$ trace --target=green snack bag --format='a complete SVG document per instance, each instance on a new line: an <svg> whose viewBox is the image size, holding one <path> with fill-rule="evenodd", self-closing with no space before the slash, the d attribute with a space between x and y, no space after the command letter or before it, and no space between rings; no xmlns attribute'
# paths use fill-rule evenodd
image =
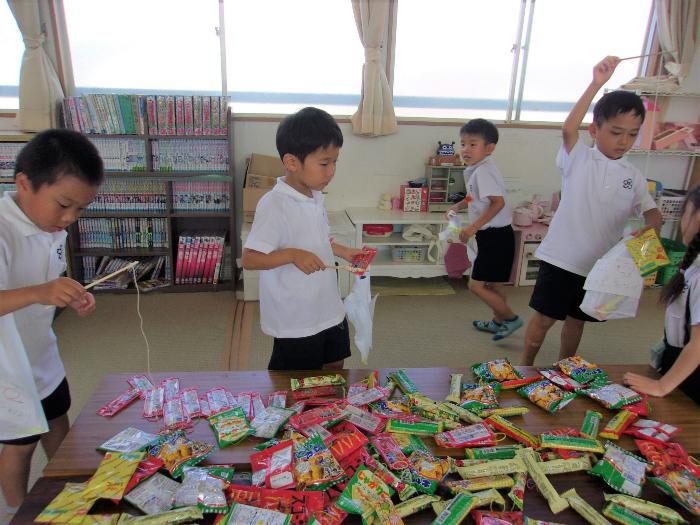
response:
<svg viewBox="0 0 700 525"><path fill-rule="evenodd" d="M622 493L637 497L641 495L642 490L642 486L645 481L647 462L641 458L625 450L610 442L604 444L605 450L605 454L591 470L590 473L601 478L611 487L615 490Z"/></svg>
<svg viewBox="0 0 700 525"><path fill-rule="evenodd" d="M695 516L700 516L700 481L687 470L681 470L666 473L660 476L650 478L653 484L663 492L671 497Z"/></svg>
<svg viewBox="0 0 700 525"><path fill-rule="evenodd" d="M289 525L292 519L291 515L285 514L274 510L256 507L251 506L239 503L234 503L222 522L223 525L255 525L259 524L270 525Z"/></svg>
<svg viewBox="0 0 700 525"><path fill-rule="evenodd" d="M610 502L605 505L603 511L603 515L618 523L625 525L658 525L658 523L647 518L633 511L615 503Z"/></svg>
<svg viewBox="0 0 700 525"><path fill-rule="evenodd" d="M411 485L420 493L433 495L436 491L439 485L437 481L423 476L413 468L409 467L398 472L399 477L402 481Z"/></svg>
<svg viewBox="0 0 700 525"><path fill-rule="evenodd" d="M593 438L595 439L597 437L601 421L602 421L602 414L596 411L591 410L587 410L584 417L580 431L581 434L587 437Z"/></svg>
<svg viewBox="0 0 700 525"><path fill-rule="evenodd" d="M436 518L431 525L459 525L466 517L472 509L474 505L474 496L461 493L450 500L447 506Z"/></svg>
<svg viewBox="0 0 700 525"><path fill-rule="evenodd" d="M606 502L611 502L624 507L659 522L677 525L688 523L678 512L668 507L652 502L626 495L620 494L610 494L604 493L604 498Z"/></svg>
<svg viewBox="0 0 700 525"><path fill-rule="evenodd" d="M481 385L477 384L467 384L463 385L462 396L460 406L473 412L477 413L485 409L499 407L497 396L501 389L500 383L490 383Z"/></svg>
<svg viewBox="0 0 700 525"><path fill-rule="evenodd" d="M575 393L565 391L546 379L528 384L516 390L519 395L531 401L532 403L548 412L553 413L563 408L568 404L576 397Z"/></svg>
<svg viewBox="0 0 700 525"><path fill-rule="evenodd" d="M389 374L389 379L393 380L399 388L404 394L414 393L419 391L415 384L409 379L404 370L400 369L393 372Z"/></svg>
<svg viewBox="0 0 700 525"><path fill-rule="evenodd" d="M363 523L400 523L400 517L391 500L391 492L386 484L366 467L361 465L348 483L336 502L337 506L348 513L361 515Z"/></svg>
<svg viewBox="0 0 700 525"><path fill-rule="evenodd" d="M465 457L469 459L484 459L488 460L499 459L513 459L516 455L516 451L522 447L519 445L503 445L499 446L476 448L469 448L465 449Z"/></svg>
<svg viewBox="0 0 700 525"><path fill-rule="evenodd" d="M472 365L472 371L475 377L484 382L499 382L521 379L524 377L511 364L507 358L503 358Z"/></svg>
<svg viewBox="0 0 700 525"><path fill-rule="evenodd" d="M430 507L433 503L441 500L440 496L435 496L426 494L422 494L402 502L396 505L396 509L401 518L403 518L419 512Z"/></svg>
<svg viewBox="0 0 700 525"><path fill-rule="evenodd" d="M209 417L208 420L215 432L220 449L221 448L241 442L247 437L254 434L255 430L251 428L241 407L238 406Z"/></svg>
<svg viewBox="0 0 700 525"><path fill-rule="evenodd" d="M600 454L605 453L606 450L597 439L571 436L563 436L544 433L540 435L540 448L572 450L577 451L595 453Z"/></svg>

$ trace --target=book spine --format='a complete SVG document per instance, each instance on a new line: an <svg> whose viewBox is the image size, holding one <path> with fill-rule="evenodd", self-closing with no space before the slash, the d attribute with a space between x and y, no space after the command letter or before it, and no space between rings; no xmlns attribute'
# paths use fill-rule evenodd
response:
<svg viewBox="0 0 700 525"><path fill-rule="evenodd" d="M202 135L211 135L211 104L210 97L204 96L202 99Z"/></svg>
<svg viewBox="0 0 700 525"><path fill-rule="evenodd" d="M215 96L210 98L211 108L211 134L219 136L220 128L219 124L220 122L220 97Z"/></svg>
<svg viewBox="0 0 700 525"><path fill-rule="evenodd" d="M193 113L194 131L194 135L198 136L202 134L202 96L193 96Z"/></svg>
<svg viewBox="0 0 700 525"><path fill-rule="evenodd" d="M220 235L217 250L215 264L212 282L214 284L218 284L223 263L224 249L224 237Z"/></svg>
<svg viewBox="0 0 700 525"><path fill-rule="evenodd" d="M167 135L167 105L166 96L156 96L156 106L158 129L158 135Z"/></svg>
<svg viewBox="0 0 700 525"><path fill-rule="evenodd" d="M193 116L193 107L192 96L185 96L183 101L184 119L184 131L185 135L194 135Z"/></svg>
<svg viewBox="0 0 700 525"><path fill-rule="evenodd" d="M166 98L166 119L167 135L175 135L176 129L175 116L175 97L169 94Z"/></svg>
<svg viewBox="0 0 700 525"><path fill-rule="evenodd" d="M175 108L176 130L177 135L184 135L185 133L184 105L184 96L175 96Z"/></svg>
<svg viewBox="0 0 700 525"><path fill-rule="evenodd" d="M152 95L148 95L146 98L146 111L148 123L148 134L153 135L157 135L158 133L157 108L156 97Z"/></svg>
<svg viewBox="0 0 700 525"><path fill-rule="evenodd" d="M224 136L228 135L228 97L223 97L222 95L220 105L220 135Z"/></svg>
<svg viewBox="0 0 700 525"><path fill-rule="evenodd" d="M78 97L77 100L78 107L78 111L81 122L81 128L84 133L95 133L95 129L92 125L88 108L85 99L82 97Z"/></svg>

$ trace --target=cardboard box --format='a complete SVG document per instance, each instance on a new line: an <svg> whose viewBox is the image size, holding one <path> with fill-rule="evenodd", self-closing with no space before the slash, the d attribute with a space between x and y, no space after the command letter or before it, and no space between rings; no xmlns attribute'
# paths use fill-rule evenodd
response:
<svg viewBox="0 0 700 525"><path fill-rule="evenodd" d="M277 157L258 154L253 153L249 160L244 182L242 205L244 222L252 222L257 204L264 194L274 187L277 178L284 175L284 169L281 160Z"/></svg>

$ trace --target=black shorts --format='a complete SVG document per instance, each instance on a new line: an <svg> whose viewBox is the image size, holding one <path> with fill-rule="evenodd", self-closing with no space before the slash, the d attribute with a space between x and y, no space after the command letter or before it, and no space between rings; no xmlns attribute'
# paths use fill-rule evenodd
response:
<svg viewBox="0 0 700 525"><path fill-rule="evenodd" d="M71 405L71 398L68 383L65 377L54 391L48 396L40 401L47 421L49 421L60 417L67 413ZM26 445L38 442L42 435L38 434L12 440L0 440L0 444L21 445Z"/></svg>
<svg viewBox="0 0 700 525"><path fill-rule="evenodd" d="M268 370L316 370L321 369L323 365L345 359L351 355L348 322L346 318L339 324L311 336L296 338L275 338L274 340L272 356L268 365Z"/></svg>
<svg viewBox="0 0 700 525"><path fill-rule="evenodd" d="M555 266L544 261L540 261L539 271L530 301L529 306L541 314L556 320L565 320L567 316L583 321L594 322L600 322L582 311L580 307L585 295L585 291L583 287L586 278Z"/></svg>
<svg viewBox="0 0 700 525"><path fill-rule="evenodd" d="M478 249L476 260L474 261L470 277L476 281L492 283L506 283L510 281L511 272L515 251L515 239L513 227L509 225L501 228L489 228L477 231L476 238Z"/></svg>

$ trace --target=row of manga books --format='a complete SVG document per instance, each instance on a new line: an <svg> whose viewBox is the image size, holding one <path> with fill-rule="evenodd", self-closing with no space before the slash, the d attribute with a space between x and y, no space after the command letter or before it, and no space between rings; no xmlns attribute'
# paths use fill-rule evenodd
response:
<svg viewBox="0 0 700 525"><path fill-rule="evenodd" d="M85 94L75 97L65 97L62 103L64 126L85 133L159 135L219 135L224 136L228 134L228 98L219 96L145 95L111 94Z"/></svg>
<svg viewBox="0 0 700 525"><path fill-rule="evenodd" d="M227 141L202 139L182 139L180 140L159 140L151 142L153 171L228 171L229 165L229 147Z"/></svg>
<svg viewBox="0 0 700 525"><path fill-rule="evenodd" d="M23 143L0 142L0 177L5 178L14 176L15 160L19 152L25 144Z"/></svg>
<svg viewBox="0 0 700 525"><path fill-rule="evenodd" d="M79 241L81 248L101 248L112 249L135 248L162 248L168 246L168 229L167 219L150 217L132 218L113 218L82 218L78 220Z"/></svg>
<svg viewBox="0 0 700 525"><path fill-rule="evenodd" d="M183 231L179 236L177 255L176 259L175 284L217 284L219 280L224 252L225 231Z"/></svg>
<svg viewBox="0 0 700 525"><path fill-rule="evenodd" d="M203 181L201 182L178 181L172 183L173 207L174 211L229 211L230 207L230 183L226 182Z"/></svg>
<svg viewBox="0 0 700 525"><path fill-rule="evenodd" d="M110 212L114 211L121 212L165 212L167 208L167 192L164 182L152 180L130 180L108 179L100 186L100 190L95 199L88 207L88 211L95 212Z"/></svg>
<svg viewBox="0 0 700 525"><path fill-rule="evenodd" d="M102 257L86 256L83 260L83 275L84 285L118 270L136 261L139 262L133 273L129 271L124 272L95 286L95 290L108 289L124 289L133 284L134 276L139 284L145 282L149 283L148 290L153 289L158 280L168 284L170 280L170 270L167 256L136 258L127 258L106 256Z"/></svg>
<svg viewBox="0 0 700 525"><path fill-rule="evenodd" d="M121 138L102 138L94 137L89 139L96 147L103 161L105 171L122 171L141 172L146 171L146 146L145 141L141 139Z"/></svg>

